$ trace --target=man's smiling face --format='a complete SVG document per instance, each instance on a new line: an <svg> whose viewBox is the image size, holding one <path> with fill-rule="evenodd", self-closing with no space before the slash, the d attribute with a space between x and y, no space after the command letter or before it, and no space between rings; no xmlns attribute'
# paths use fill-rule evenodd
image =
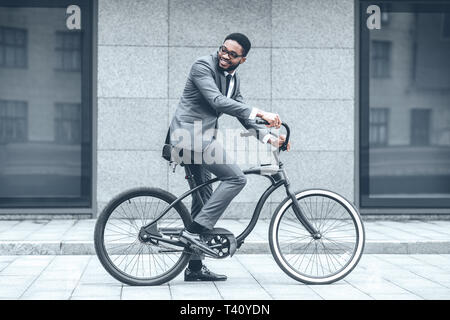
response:
<svg viewBox="0 0 450 320"><path fill-rule="evenodd" d="M246 59L243 55L243 49L241 45L237 42L233 40L229 39L224 42L222 46L223 50L218 50L218 64L219 68L223 71L231 72L237 68L240 64L244 63ZM234 54L234 59L233 57Z"/></svg>

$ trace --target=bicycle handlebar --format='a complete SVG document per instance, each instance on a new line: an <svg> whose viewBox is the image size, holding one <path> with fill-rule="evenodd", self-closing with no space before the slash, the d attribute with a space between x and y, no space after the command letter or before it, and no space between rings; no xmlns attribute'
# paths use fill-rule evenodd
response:
<svg viewBox="0 0 450 320"><path fill-rule="evenodd" d="M286 137L285 141L279 148L280 151L286 151L290 136L290 130L289 126L285 123L280 124L285 127L286 131ZM269 124L266 120L262 119L257 119L255 120L256 124L265 124L265 125Z"/></svg>

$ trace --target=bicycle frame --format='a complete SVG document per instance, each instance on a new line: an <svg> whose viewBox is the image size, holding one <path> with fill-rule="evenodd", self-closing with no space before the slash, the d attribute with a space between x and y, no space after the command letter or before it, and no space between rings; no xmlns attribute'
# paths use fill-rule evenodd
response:
<svg viewBox="0 0 450 320"><path fill-rule="evenodd" d="M289 127L284 123L287 135L277 140L278 148L273 154L276 164L263 165L242 171L246 175L261 175L270 180L270 185L261 194L248 223L238 236L223 228L215 228L206 232L200 236L191 234L185 230L196 218L181 201L190 195L199 204L198 209L204 204L208 205L208 197L203 194L202 189L208 194L212 183L227 180L221 177L204 181L192 175L194 167L186 164L185 170L190 189L179 197L159 188L135 188L122 193L112 200L103 211L96 223L94 237L95 250L103 267L116 279L130 285L158 285L174 279L187 264L194 254L220 259L233 256L254 229L268 198L280 187L284 186L287 196L272 214L268 240L271 251L276 263L289 277L306 284L327 284L340 280L352 271L360 260L364 248L365 238L364 225L356 208L343 197L331 191L322 189L309 189L294 193L283 164L279 160L279 151L290 150L289 137ZM169 255L167 264L165 258L165 254L175 254L179 257L174 259ZM143 224L137 237L132 233ZM172 157L163 157L173 165ZM315 229L311 223L317 225L321 232ZM120 211L115 216L111 217L116 209ZM295 261L291 261L292 254L296 256ZM158 260L153 254L162 255ZM322 202L314 199L322 196ZM152 223L146 223L147 219L153 219ZM160 208L161 200L164 208ZM166 151L171 147L166 145Z"/></svg>
<svg viewBox="0 0 450 320"><path fill-rule="evenodd" d="M253 230L259 218L262 209L269 196L277 189L284 184L286 190L286 194L292 199L293 207L294 212L299 220L309 233L316 239L322 237L307 219L301 210L294 193L290 188L290 183L283 165L278 159L278 156L275 151L274 154L279 164L277 167L264 165L246 170L242 171L245 175L254 174L263 176L267 178L271 181L271 185L266 189L259 199L249 223L241 234L236 237L238 248L244 243L245 239ZM219 181L219 178L211 179L197 186L189 168L190 167L185 166L186 178L191 189L184 193L163 210L161 214L153 221L140 229L143 230L151 237L152 227L172 208L178 203L191 194L196 197L203 203L199 190L208 185ZM159 239L173 244L177 243L172 240L167 240Z"/></svg>

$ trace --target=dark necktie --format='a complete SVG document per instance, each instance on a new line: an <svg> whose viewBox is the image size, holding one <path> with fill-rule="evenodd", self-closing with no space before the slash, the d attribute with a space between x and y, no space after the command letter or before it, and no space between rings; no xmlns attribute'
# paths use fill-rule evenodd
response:
<svg viewBox="0 0 450 320"><path fill-rule="evenodd" d="M232 76L233 75L229 74L226 77L226 85L225 96L228 96L228 92L230 84L230 83Z"/></svg>

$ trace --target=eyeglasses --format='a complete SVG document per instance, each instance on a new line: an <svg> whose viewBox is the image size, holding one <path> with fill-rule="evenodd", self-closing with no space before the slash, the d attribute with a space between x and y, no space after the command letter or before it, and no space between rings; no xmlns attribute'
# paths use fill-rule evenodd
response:
<svg viewBox="0 0 450 320"><path fill-rule="evenodd" d="M227 54L233 59L240 57L243 57L243 55L239 55L236 53L232 51L228 51L226 47L222 45L222 46L219 47L219 52L223 54Z"/></svg>

